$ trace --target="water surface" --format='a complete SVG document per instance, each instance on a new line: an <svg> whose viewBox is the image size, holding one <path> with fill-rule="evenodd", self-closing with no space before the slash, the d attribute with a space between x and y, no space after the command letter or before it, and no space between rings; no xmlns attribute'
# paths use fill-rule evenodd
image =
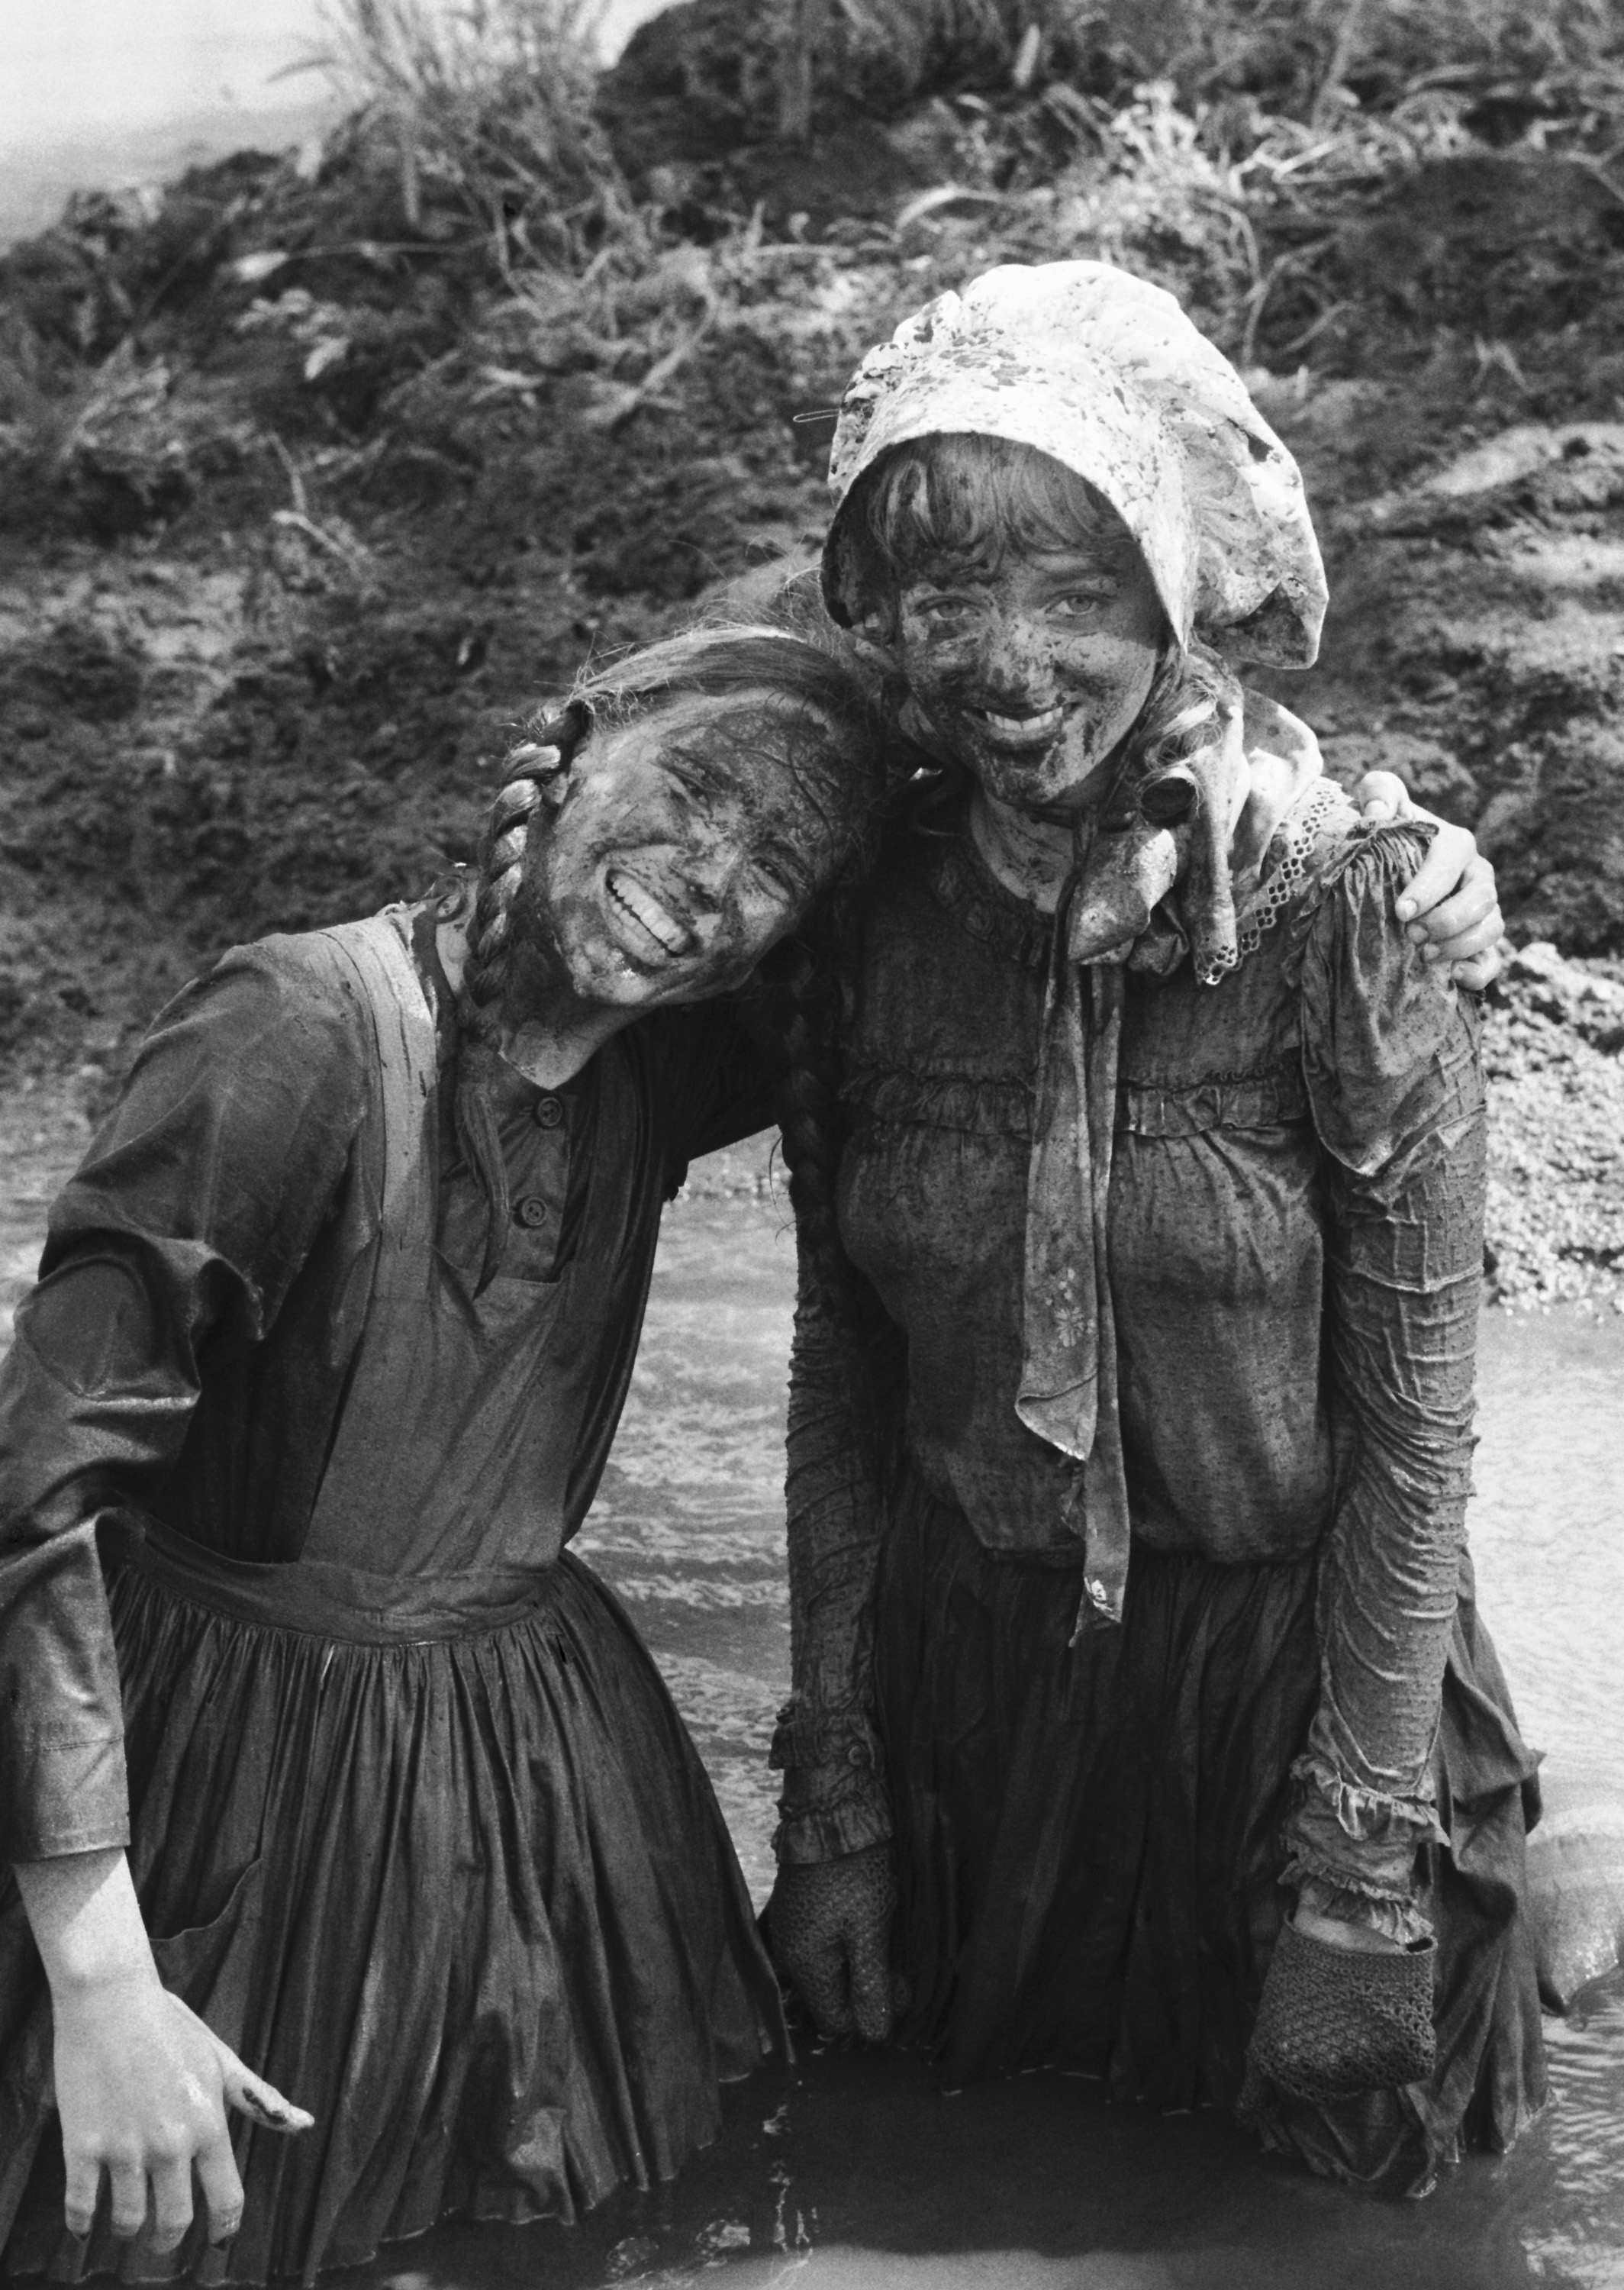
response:
<svg viewBox="0 0 1624 2290"><path fill-rule="evenodd" d="M943 2097L909 2059L820 2048L730 2093L725 2135L670 2188L619 2196L575 2227L444 2229L362 2271L366 2290L605 2290L610 2284L676 2285L727 2269L730 2290L1512 2290L1531 2284L1624 2290L1624 1995L1615 1985L1565 2022L1548 2022L1555 2098L1509 2158L1474 2158L1420 2204L1359 2198L1267 2158L1222 2121L1108 2106L1091 2082L1036 2074ZM770 1883L772 1805L764 1749L789 1669L780 1484L793 1247L773 1200L688 1198L669 1211L632 1397L599 1499L579 1546L628 1603L700 1743L758 1899ZM1624 1322L1569 1314L1484 1317L1475 1541L1481 1597L1556 1805L1623 1795L1624 1672L1616 1645L1624 1613ZM46 1202L77 1146L23 1125L0 1210L0 1317L28 1277Z"/></svg>

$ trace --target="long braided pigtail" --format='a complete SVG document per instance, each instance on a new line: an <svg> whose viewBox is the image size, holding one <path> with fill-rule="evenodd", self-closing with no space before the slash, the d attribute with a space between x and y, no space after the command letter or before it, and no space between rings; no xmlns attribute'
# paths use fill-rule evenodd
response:
<svg viewBox="0 0 1624 2290"><path fill-rule="evenodd" d="M507 776L492 806L482 847L460 999L458 1069L452 1102L456 1141L486 1201L486 1236L477 1293L482 1293L500 1269L511 1219L510 1189L489 1085L500 1049L500 1017L513 953L513 912L524 875L530 827L541 805L543 786L564 768L583 729L580 710L538 724L507 758Z"/></svg>

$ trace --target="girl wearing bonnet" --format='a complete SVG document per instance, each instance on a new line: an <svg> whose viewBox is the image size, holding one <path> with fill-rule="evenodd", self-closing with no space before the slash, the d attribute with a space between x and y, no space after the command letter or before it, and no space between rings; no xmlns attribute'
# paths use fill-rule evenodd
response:
<svg viewBox="0 0 1624 2290"><path fill-rule="evenodd" d="M788 1460L795 1686L773 1745L784 1781L770 1934L780 1966L825 2029L891 2031L926 2049L945 2078L1050 2064L1167 2108L1236 2108L1270 2146L1349 2181L1419 2192L1466 2143L1504 2149L1544 2095L1532 1942L1519 1906L1535 1774L1474 1597L1466 1536L1484 1175L1484 1108L1476 1007L1396 910L1429 840L1415 820L1371 829L1323 771L1312 733L1235 671L1312 664L1327 595L1299 471L1228 364L1164 292L1100 264L999 268L930 305L865 360L842 405L830 474L839 508L823 559L827 605L880 662L918 764L911 800L856 911L837 916L803 986L796 1118L785 1129L802 1248Z"/></svg>

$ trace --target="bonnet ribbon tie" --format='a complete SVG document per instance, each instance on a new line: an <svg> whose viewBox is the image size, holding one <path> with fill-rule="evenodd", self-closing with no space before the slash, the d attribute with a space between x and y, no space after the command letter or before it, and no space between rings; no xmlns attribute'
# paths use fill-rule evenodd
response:
<svg viewBox="0 0 1624 2290"><path fill-rule="evenodd" d="M1121 1622L1129 1564L1130 1525L1118 1408L1116 1336L1108 1263L1107 1218L1124 989L1121 961L1080 963L1072 945L1084 858L1080 853L1056 912L1046 984L1026 1212L1022 1370L1016 1407L1020 1420L1068 1459L1063 1522L1084 1546L1084 1592L1073 1643L1089 1621Z"/></svg>

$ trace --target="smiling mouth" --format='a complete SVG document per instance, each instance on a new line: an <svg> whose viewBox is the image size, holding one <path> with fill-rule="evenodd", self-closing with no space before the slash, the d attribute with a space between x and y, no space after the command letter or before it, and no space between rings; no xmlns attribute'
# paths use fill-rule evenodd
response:
<svg viewBox="0 0 1624 2290"><path fill-rule="evenodd" d="M967 710L990 744L998 748L1013 750L1036 750L1050 747L1062 728L1066 710L1059 704L1040 711L1021 716L1007 715L989 709L972 707Z"/></svg>
<svg viewBox="0 0 1624 2290"><path fill-rule="evenodd" d="M613 868L605 872L605 888L616 913L626 921L634 945L662 958L676 957L690 951L695 942L692 933L635 877Z"/></svg>

